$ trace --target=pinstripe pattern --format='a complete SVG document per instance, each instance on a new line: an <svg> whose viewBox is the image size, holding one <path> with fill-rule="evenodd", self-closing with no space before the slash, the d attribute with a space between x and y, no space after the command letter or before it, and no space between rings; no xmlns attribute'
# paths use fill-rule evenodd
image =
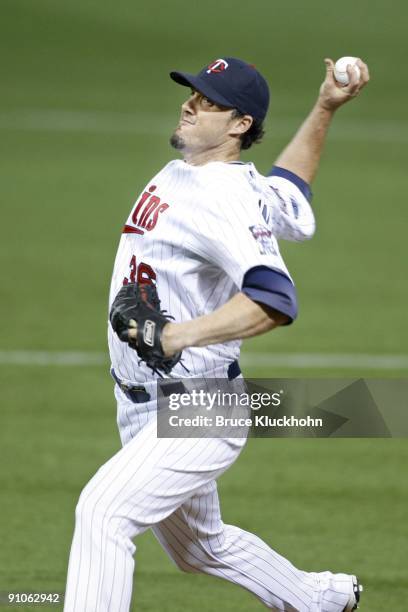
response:
<svg viewBox="0 0 408 612"><path fill-rule="evenodd" d="M111 361L118 377L129 383L143 383L152 400L144 404L133 404L116 385L117 419L123 448L100 469L82 491L76 510L76 522L69 563L64 612L129 612L134 570L135 537L150 528L173 561L184 571L205 573L226 579L252 592L266 607L281 611L342 612L350 597L350 576L308 573L299 570L256 536L222 522L215 480L236 460L246 442L244 438L157 438L156 400L156 381L150 370L139 364L136 352L120 341L109 326L108 336ZM152 232L124 233L121 238L114 268L110 294L110 304L129 272L131 260L153 267L163 308L181 322L213 311L240 290L245 272L255 265L266 265L288 273L273 235L269 253L265 255L249 229L253 225L268 225L274 235L299 241L310 236L314 228L313 213L300 191L282 177L261 177L251 164L229 164L214 162L201 167L192 167L179 160L167 165L146 187L144 199L149 207L160 200L167 204ZM226 378L228 365L239 356L240 341L200 348L192 348L182 352L189 377ZM137 230L138 215L131 213L125 225ZM186 377L185 371L178 366L172 371L175 377Z"/></svg>
<svg viewBox="0 0 408 612"><path fill-rule="evenodd" d="M197 167L178 161L172 161L148 183L144 191L153 185L157 187L153 193L170 206L160 217L153 231L140 234L122 234L115 262L110 293L110 305L130 270L130 261L134 255L138 264L142 262L150 265L157 274L157 286L163 307L178 321L185 321L214 311L241 289L243 277L249 268L258 265L267 265L289 274L279 252L276 240L271 237L277 255L260 253L259 247L248 228L253 225L267 224L273 234L291 240L301 240L311 236L314 228L313 214L307 201L295 185L281 177L261 177L252 164L230 164L215 162ZM183 361L191 376L201 376L239 357L240 340L197 349L191 348L183 351ZM136 353L118 339L109 326L108 339L112 364L118 376L126 382L143 383L152 379L152 372L138 361ZM171 375L180 378L187 375L182 366L178 364ZM291 202L295 197L297 204L297 216L294 215ZM134 225L131 212L125 225Z"/></svg>
<svg viewBox="0 0 408 612"><path fill-rule="evenodd" d="M126 568L126 574L122 575L123 604L120 610L126 610L132 583L134 546L131 539L171 514L200 488L221 474L235 460L244 444L243 440L197 439L156 439L156 419L152 417L129 443L103 466L98 471L82 492L76 510L76 524L69 565L65 609L85 612L108 610L117 611L118 594L112 592L119 589L118 581L113 579L120 567ZM114 601L113 607L109 608L109 601Z"/></svg>
<svg viewBox="0 0 408 612"><path fill-rule="evenodd" d="M250 591L268 608L285 611L342 612L350 594L350 576L308 573L299 570L255 535L233 526L224 524L221 517L215 479L235 461L245 443L243 439L157 439L154 402L138 405L140 412L139 428L135 424L131 435L126 425L122 437L125 446L99 470L82 492L76 511L76 524L69 566L64 612L129 612L132 589L135 546L131 540L150 527L167 553L180 569L189 572L202 572L228 580ZM118 413L125 414L131 403L117 388Z"/></svg>
<svg viewBox="0 0 408 612"><path fill-rule="evenodd" d="M221 519L216 483L212 482L184 504L167 519L152 528L160 543L180 569L190 572L203 572L229 580L250 590L269 607L279 610L309 610L314 595L313 582L308 575L295 569L288 561L273 551L257 537L236 527L224 524Z"/></svg>

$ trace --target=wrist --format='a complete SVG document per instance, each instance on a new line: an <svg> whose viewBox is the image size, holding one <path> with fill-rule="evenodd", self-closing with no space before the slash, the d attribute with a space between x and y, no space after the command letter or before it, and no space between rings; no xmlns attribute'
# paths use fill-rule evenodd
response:
<svg viewBox="0 0 408 612"><path fill-rule="evenodd" d="M161 343L163 351L166 356L171 356L176 353L180 352L189 345L186 341L186 333L180 329L184 325L177 323L167 323L163 329L161 339Z"/></svg>
<svg viewBox="0 0 408 612"><path fill-rule="evenodd" d="M317 112L325 117L330 121L338 107L334 106L332 102L322 97L318 97L315 107Z"/></svg>

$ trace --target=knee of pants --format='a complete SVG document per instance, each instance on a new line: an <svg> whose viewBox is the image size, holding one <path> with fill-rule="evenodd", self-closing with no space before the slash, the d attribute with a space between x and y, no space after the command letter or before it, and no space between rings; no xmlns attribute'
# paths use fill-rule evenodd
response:
<svg viewBox="0 0 408 612"><path fill-rule="evenodd" d="M114 543L133 556L137 548L131 539L138 534L138 532L131 520L115 512L114 503L107 503L101 498L89 495L86 486L81 494L76 507L75 514L75 531L83 536L89 537L90 545L99 549L101 541Z"/></svg>
<svg viewBox="0 0 408 612"><path fill-rule="evenodd" d="M226 538L224 530L220 530L217 534L208 535L204 538L200 538L200 542L202 547L209 558L216 558L221 555L225 552L226 544Z"/></svg>
<svg viewBox="0 0 408 612"><path fill-rule="evenodd" d="M167 546L165 550L177 567L182 571L188 573L199 573L204 572L210 567L217 566L220 558L225 550L225 537L207 537L207 538L191 542L189 547L185 542L183 548L175 549Z"/></svg>
<svg viewBox="0 0 408 612"><path fill-rule="evenodd" d="M100 493L97 489L92 491L88 484L81 493L75 511L75 521L78 528L92 534L99 535L104 533L111 535L116 534L121 538L127 532L128 522L124 517L116 513L115 504L115 500L109 500Z"/></svg>
<svg viewBox="0 0 408 612"><path fill-rule="evenodd" d="M89 495L87 487L85 487L82 491L75 509L75 521L77 526L80 526L88 530L91 528L95 528L104 515L104 509L96 496Z"/></svg>

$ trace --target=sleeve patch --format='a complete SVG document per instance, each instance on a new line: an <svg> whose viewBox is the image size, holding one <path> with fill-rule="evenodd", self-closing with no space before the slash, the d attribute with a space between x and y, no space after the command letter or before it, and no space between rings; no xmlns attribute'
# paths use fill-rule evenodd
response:
<svg viewBox="0 0 408 612"><path fill-rule="evenodd" d="M274 247L272 239L272 231L268 229L268 228L261 224L257 224L248 227L253 237L257 243L260 254L265 255L269 254L276 255L278 254Z"/></svg>

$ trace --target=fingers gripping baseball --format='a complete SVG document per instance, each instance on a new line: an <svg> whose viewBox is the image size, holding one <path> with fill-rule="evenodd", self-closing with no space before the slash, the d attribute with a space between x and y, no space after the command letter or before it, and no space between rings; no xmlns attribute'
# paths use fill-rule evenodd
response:
<svg viewBox="0 0 408 612"><path fill-rule="evenodd" d="M177 353L170 357L165 355L162 344L162 335L164 327L169 323L169 317L160 308L160 302L155 285L139 284L124 285L118 293L113 302L110 313L110 323L121 341L126 342L151 369L157 373L169 373L180 359L182 353Z"/></svg>
<svg viewBox="0 0 408 612"><path fill-rule="evenodd" d="M360 70L355 70L351 64L347 66L348 83L344 85L337 81L335 77L334 67L334 63L332 59L326 57L325 61L326 67L326 76L324 81L321 86L319 94L319 102L325 109L333 111L357 96L366 85L370 79L368 67L361 59L357 59L355 64Z"/></svg>

